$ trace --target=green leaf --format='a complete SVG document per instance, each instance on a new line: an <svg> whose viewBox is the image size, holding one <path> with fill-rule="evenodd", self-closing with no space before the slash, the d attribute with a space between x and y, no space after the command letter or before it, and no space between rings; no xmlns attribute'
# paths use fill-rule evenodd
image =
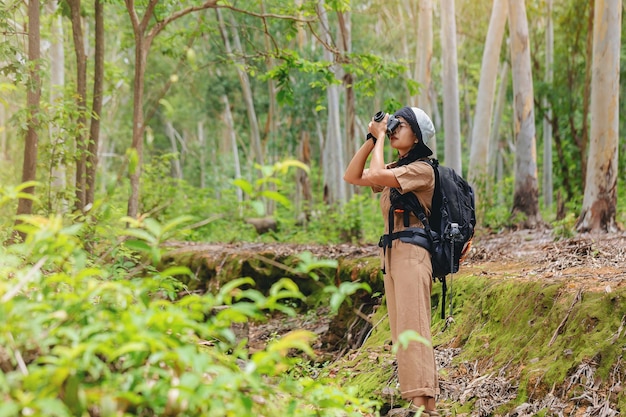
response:
<svg viewBox="0 0 626 417"><path fill-rule="evenodd" d="M251 201L250 203L255 212L257 216L264 216L266 212L265 210L265 206L263 202L264 201L256 200L255 201Z"/></svg>
<svg viewBox="0 0 626 417"><path fill-rule="evenodd" d="M230 304L233 296L233 292L240 287L245 285L249 285L254 286L255 282L252 278L248 277L240 278L234 279L226 283L220 290L218 294L218 299L226 304Z"/></svg>
<svg viewBox="0 0 626 417"><path fill-rule="evenodd" d="M163 277L189 276L193 275L191 271L188 267L180 266L174 266L166 269L160 272L159 275Z"/></svg>
<svg viewBox="0 0 626 417"><path fill-rule="evenodd" d="M291 201L286 197L278 192L269 190L265 190L260 194L264 197L268 198L277 202L283 206L287 208L291 208Z"/></svg>
<svg viewBox="0 0 626 417"><path fill-rule="evenodd" d="M292 159L288 159L283 161L275 163L276 170L283 174L286 174L289 168L293 167L301 169L308 174L310 173L310 169L308 165L298 160Z"/></svg>
<svg viewBox="0 0 626 417"><path fill-rule="evenodd" d="M142 240L129 240L125 242L125 246L129 248L130 249L142 252L148 253L152 252L151 251L152 246Z"/></svg>
<svg viewBox="0 0 626 417"><path fill-rule="evenodd" d="M428 346L431 346L431 343L425 338L418 333L412 330L407 330L403 332L398 336L398 343L394 345L393 350L393 354L397 353L398 349L406 349L411 342L415 342L422 343Z"/></svg>
<svg viewBox="0 0 626 417"><path fill-rule="evenodd" d="M14 417L19 415L20 407L15 403L11 402L7 402L5 401L10 401L10 398L6 398L8 399L5 399L3 404L0 404L0 417Z"/></svg>
<svg viewBox="0 0 626 417"><path fill-rule="evenodd" d="M193 217L188 215L185 215L177 217L176 218L168 222L164 225L162 227L162 231L164 235L171 231L175 229L179 226L185 223L187 223L193 220Z"/></svg>
<svg viewBox="0 0 626 417"><path fill-rule="evenodd" d="M123 232L128 236L135 237L139 239L143 240L152 244L156 244L158 243L157 239L153 235L142 229L128 229Z"/></svg>
<svg viewBox="0 0 626 417"><path fill-rule="evenodd" d="M233 184L238 187L244 192L248 195L253 195L254 191L251 183L244 179L239 178L232 181Z"/></svg>
<svg viewBox="0 0 626 417"><path fill-rule="evenodd" d="M309 344L318 337L312 332L304 330L296 330L286 334L278 340L271 343L267 348L268 352L277 352L284 356L288 354L289 350L294 349L304 352L311 357L315 357L314 352Z"/></svg>

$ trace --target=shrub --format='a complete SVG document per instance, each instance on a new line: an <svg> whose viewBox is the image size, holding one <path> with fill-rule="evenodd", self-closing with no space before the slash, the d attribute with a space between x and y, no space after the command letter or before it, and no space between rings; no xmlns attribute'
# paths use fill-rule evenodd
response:
<svg viewBox="0 0 626 417"><path fill-rule="evenodd" d="M26 242L1 247L0 259L0 416L27 415L54 416L172 416L176 415L195 416L359 416L375 407L374 403L359 398L329 380L315 379L305 375L292 376L291 369L299 363L299 356L314 356L310 344L315 336L309 332L296 330L269 343L265 349L251 354L230 328L233 323L264 319L267 312L278 310L291 314L295 313L284 300L303 297L296 285L289 279L278 280L266 296L255 290L253 279L236 277L214 294L186 294L174 277L190 272L184 268L176 267L159 272L142 260L148 252L150 261L160 258L162 244L178 223L161 225L154 221L132 224L130 229L123 229L126 237L118 236L119 248L111 252L122 258L104 262L84 251L81 224L66 226L60 217L30 217L23 218L21 230L27 234Z"/></svg>

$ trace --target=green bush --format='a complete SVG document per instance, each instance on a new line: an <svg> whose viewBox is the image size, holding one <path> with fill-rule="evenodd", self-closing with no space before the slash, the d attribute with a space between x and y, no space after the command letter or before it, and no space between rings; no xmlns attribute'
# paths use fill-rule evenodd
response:
<svg viewBox="0 0 626 417"><path fill-rule="evenodd" d="M186 268L175 267L165 271L156 271L152 264L162 256L162 243L178 229L183 220L163 224L145 219L118 229L118 247L105 257L92 256L83 248L82 224L65 225L61 217L23 217L20 229L28 235L25 242L1 247L0 257L0 416L28 415L51 416L276 416L359 416L374 409L376 404L356 397L349 389L340 388L332 381L291 372L304 358L314 356L310 344L315 336L309 332L296 330L269 343L265 349L250 354L243 341L238 341L231 327L233 323L261 320L273 310L294 314L286 300L303 297L296 285L289 279L279 280L265 296L255 289L253 279L235 277L215 294L187 294L174 277L190 273Z"/></svg>

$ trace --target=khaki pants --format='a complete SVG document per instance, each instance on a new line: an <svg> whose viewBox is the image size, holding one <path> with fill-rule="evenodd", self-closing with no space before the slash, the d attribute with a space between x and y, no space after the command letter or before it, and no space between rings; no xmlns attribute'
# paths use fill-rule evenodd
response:
<svg viewBox="0 0 626 417"><path fill-rule="evenodd" d="M412 330L432 342L431 331L431 305L430 298L432 286L432 270L430 255L426 249L394 239L391 249L387 249L384 257L385 269L384 284L393 344L398 343L398 335L407 330ZM433 347L427 346L422 343L412 341L405 350L400 345L397 354L398 374L401 394L404 399L410 400L415 397L424 396L435 398L439 393L438 379Z"/></svg>

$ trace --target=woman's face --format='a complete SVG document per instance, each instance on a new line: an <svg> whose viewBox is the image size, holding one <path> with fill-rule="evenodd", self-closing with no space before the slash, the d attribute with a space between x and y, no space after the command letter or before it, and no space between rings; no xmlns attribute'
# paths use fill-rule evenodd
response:
<svg viewBox="0 0 626 417"><path fill-rule="evenodd" d="M413 146L417 139L410 126L406 120L402 117L398 117L401 123L399 125L390 137L390 143L393 148L397 150L402 155L406 154Z"/></svg>

